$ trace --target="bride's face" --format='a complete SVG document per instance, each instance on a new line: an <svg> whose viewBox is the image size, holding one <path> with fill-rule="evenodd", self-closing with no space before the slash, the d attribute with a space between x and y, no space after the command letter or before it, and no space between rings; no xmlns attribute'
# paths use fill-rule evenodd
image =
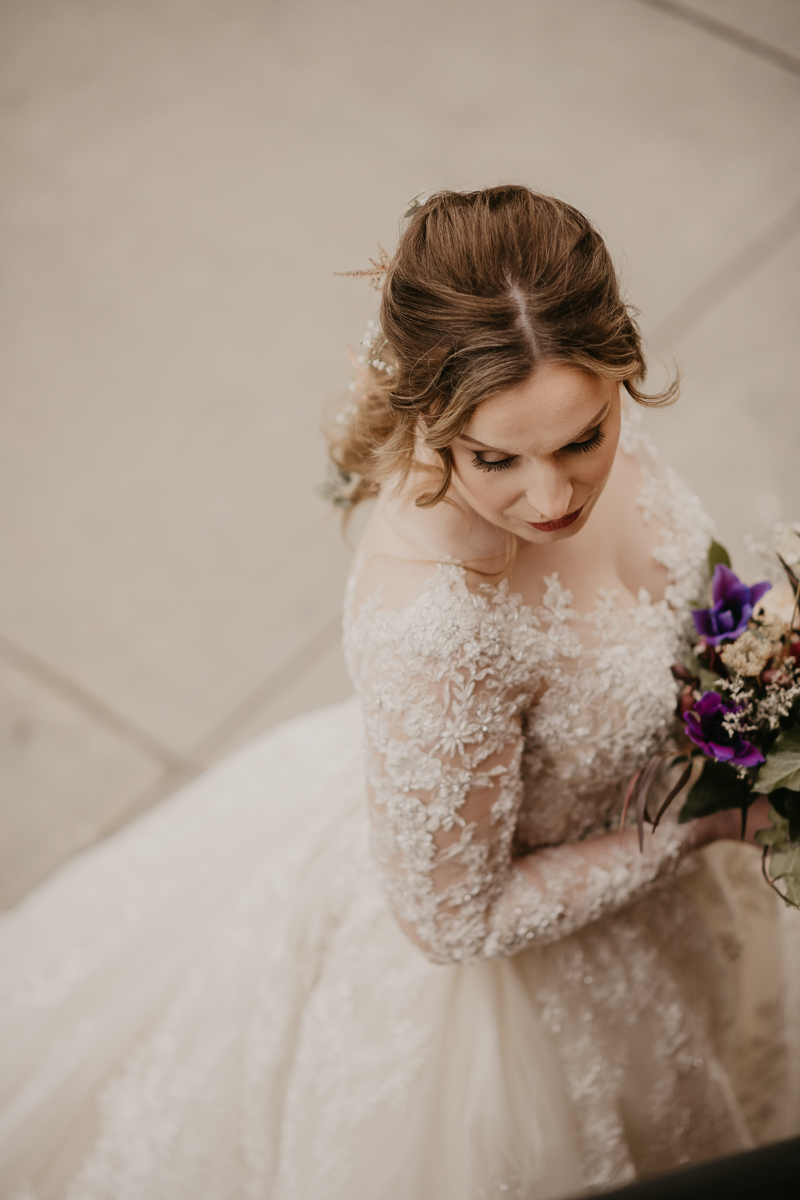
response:
<svg viewBox="0 0 800 1200"><path fill-rule="evenodd" d="M619 384L569 366L555 363L541 365L524 383L481 402L473 413L462 436L452 445L453 488L462 501L494 526L508 530L529 543L549 543L572 536L584 526L609 477L618 442L620 423Z"/></svg>

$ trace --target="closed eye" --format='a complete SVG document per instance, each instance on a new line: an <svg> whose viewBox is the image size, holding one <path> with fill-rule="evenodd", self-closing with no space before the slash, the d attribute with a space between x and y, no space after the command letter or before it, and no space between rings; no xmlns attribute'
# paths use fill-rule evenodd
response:
<svg viewBox="0 0 800 1200"><path fill-rule="evenodd" d="M512 465L516 460L517 456L508 456L504 458L492 460L488 460L481 456L483 452L473 451L473 465L480 470L489 471L497 471L506 469Z"/></svg>
<svg viewBox="0 0 800 1200"><path fill-rule="evenodd" d="M573 442L562 448L562 453L573 454L582 454L590 452L600 446L605 439L605 435L598 426L588 439L578 442Z"/></svg>
<svg viewBox="0 0 800 1200"><path fill-rule="evenodd" d="M605 435L599 424L588 438L568 444L561 449L560 453L571 454L585 454L597 449L605 439ZM492 451L473 451L473 465L478 469L485 471L498 471L506 469L512 466L519 456L512 455L488 460L484 455Z"/></svg>

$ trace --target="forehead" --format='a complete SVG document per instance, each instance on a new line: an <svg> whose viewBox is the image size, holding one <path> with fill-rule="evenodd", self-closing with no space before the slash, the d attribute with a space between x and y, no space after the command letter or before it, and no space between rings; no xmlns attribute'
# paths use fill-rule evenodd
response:
<svg viewBox="0 0 800 1200"><path fill-rule="evenodd" d="M586 430L618 391L618 384L564 364L546 364L541 366L523 383L489 398L478 405L471 415L463 434L469 437L498 448L523 452L547 453L569 443Z"/></svg>

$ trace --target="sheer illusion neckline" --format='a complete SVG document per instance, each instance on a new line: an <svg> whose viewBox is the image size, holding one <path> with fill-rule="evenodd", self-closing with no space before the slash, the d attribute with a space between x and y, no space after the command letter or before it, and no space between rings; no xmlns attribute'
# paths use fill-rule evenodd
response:
<svg viewBox="0 0 800 1200"><path fill-rule="evenodd" d="M457 580L468 595L498 604L510 604L516 621L524 617L537 623L537 614L546 611L551 618L554 606L563 618L595 625L607 623L610 613L634 615L644 610L681 615L697 597L698 566L705 558L711 527L707 515L671 469L663 466L651 441L642 429L640 413L623 410L619 449L637 462L640 474L634 500L648 526L657 518L660 529L659 538L648 554L649 560L664 567L667 577L663 596L654 599L648 589L641 586L636 594L624 587L596 587L592 607L584 613L573 609L573 591L562 582L558 570L540 576L544 585L541 601L532 604L519 589L512 589L506 577L495 584L488 581L470 585L468 575L473 574L460 558L448 556L429 560L431 571L411 603L397 609L383 604L385 588L382 583L355 607L355 592L366 557L359 554L346 588L345 611L348 618L356 620L365 607L387 613L411 613L440 582L443 570L449 572L451 585ZM620 594L623 589L634 598L632 604L626 604Z"/></svg>

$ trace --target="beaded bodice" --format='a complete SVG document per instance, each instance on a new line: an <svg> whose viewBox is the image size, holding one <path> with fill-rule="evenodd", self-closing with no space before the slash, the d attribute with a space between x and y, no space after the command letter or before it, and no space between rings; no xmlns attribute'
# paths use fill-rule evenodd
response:
<svg viewBox="0 0 800 1200"><path fill-rule="evenodd" d="M647 521L657 520L664 533L654 555L667 569L669 581L664 598L655 602L642 590L634 607L624 608L615 592L600 592L591 612L583 616L572 610L572 596L554 574L547 579L543 602L533 610L503 583L470 585L466 571L457 562L436 563L414 599L404 609L391 609L380 588L355 610L350 596L345 619L345 649L364 712L374 851L385 876L389 897L401 922L434 958L447 960L514 952L533 936L560 936L584 921L587 903L592 913L624 902L680 857L680 836L673 825L651 840L647 854L629 861L618 848L602 866L570 862L568 844L605 832L619 815L625 783L671 732L677 690L670 669L686 636L690 605L701 593L711 524L699 502L672 471L661 466L634 419L625 418L620 451L637 456L642 474L638 502ZM536 859L536 887L517 870L526 855Z"/></svg>

